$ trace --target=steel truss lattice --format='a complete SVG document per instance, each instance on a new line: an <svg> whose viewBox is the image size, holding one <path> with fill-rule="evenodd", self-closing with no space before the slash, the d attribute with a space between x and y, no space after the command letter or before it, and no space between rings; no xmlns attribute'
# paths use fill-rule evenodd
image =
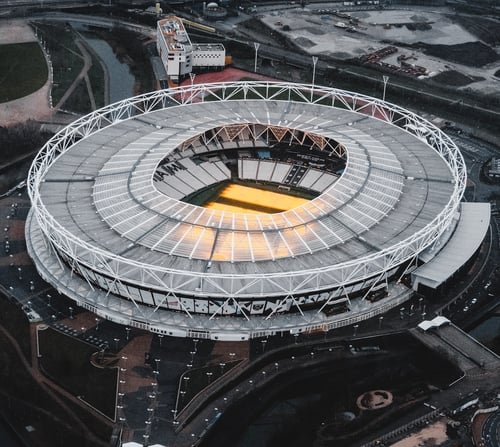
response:
<svg viewBox="0 0 500 447"><path fill-rule="evenodd" d="M175 297L188 318L193 318L188 309L183 309L181 296L189 295L199 298L219 298L221 303L217 311L211 314L210 319L223 313L224 305L237 307L240 299L273 296L293 299L300 294L342 287L371 278L385 278L386 273L417 257L419 253L437 241L453 220L463 194L466 182L466 170L463 158L452 140L432 124L406 109L371 97L338 89L299 84L271 82L225 83L201 84L154 92L127 99L95 111L77 120L55 135L43 148L33 162L28 179L28 189L32 205L32 220L39 229L61 266L65 263L85 278L88 269L113 279L115 284L131 282L126 272L138 272L140 279L137 285L164 291L170 297ZM224 103L244 100L290 102L304 104L306 112L308 105L345 110L398 127L415 136L418 140L423 141L443 159L450 170L453 189L448 202L433 220L406 239L367 256L319 268L252 274L197 272L155 265L124 257L89 243L76 234L69 232L49 211L40 192L42 183L58 156L71 149L73 145L110 126L171 107L179 107L188 113L192 103ZM152 309L143 310L143 305L135 301L133 296L127 296L139 313L138 321L152 319L155 312L161 311L161 303ZM241 117L241 124L228 125L225 131L228 136L240 131L247 117ZM340 146L332 148L341 155L350 149ZM241 308L239 314L247 320L253 319ZM319 134L318 146L325 145ZM92 281L88 279L88 286L93 289ZM105 308L105 300L97 304ZM304 315L298 304L299 313Z"/></svg>

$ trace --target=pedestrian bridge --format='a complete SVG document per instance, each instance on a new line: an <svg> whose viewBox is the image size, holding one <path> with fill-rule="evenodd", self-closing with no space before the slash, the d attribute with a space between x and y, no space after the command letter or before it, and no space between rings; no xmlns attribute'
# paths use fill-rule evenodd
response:
<svg viewBox="0 0 500 447"><path fill-rule="evenodd" d="M465 373L478 368L486 370L493 370L500 367L500 357L465 332L443 317L438 317L433 320L420 323L417 328L411 329L410 333L428 347L445 355L449 360L460 368Z"/></svg>

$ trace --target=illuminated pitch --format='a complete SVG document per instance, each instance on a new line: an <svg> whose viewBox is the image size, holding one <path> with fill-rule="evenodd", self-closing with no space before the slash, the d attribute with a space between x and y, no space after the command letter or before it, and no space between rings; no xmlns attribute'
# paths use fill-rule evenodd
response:
<svg viewBox="0 0 500 447"><path fill-rule="evenodd" d="M258 214L263 213L269 214L282 212L302 205L308 201L307 199L262 189L255 187L241 185L232 183L223 188L217 196L217 198L206 203L203 207L233 212Z"/></svg>

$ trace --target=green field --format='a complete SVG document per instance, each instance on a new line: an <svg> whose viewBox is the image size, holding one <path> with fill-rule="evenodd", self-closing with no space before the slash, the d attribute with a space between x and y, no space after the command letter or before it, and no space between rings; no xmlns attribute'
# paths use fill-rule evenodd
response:
<svg viewBox="0 0 500 447"><path fill-rule="evenodd" d="M44 56L38 43L36 42L29 42L27 43L0 45L0 103L9 101L26 96L40 89L46 83L48 76L48 68Z"/></svg>

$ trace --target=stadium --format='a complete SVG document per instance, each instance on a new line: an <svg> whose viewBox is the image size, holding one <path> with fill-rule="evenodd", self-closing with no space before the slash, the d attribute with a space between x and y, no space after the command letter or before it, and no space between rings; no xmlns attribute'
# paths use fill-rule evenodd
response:
<svg viewBox="0 0 500 447"><path fill-rule="evenodd" d="M26 227L27 248L43 278L82 307L112 321L166 335L224 340L241 340L284 333L335 329L382 314L413 297L418 284L428 286L436 278L417 274L442 253L460 228L466 177L465 164L455 144L440 130L414 113L378 99L333 88L299 84L254 81L194 85L149 93L107 106L75 121L53 137L35 158L27 182L32 205ZM462 247L463 257L474 253L486 229ZM458 265L443 273L441 283L453 274Z"/></svg>

